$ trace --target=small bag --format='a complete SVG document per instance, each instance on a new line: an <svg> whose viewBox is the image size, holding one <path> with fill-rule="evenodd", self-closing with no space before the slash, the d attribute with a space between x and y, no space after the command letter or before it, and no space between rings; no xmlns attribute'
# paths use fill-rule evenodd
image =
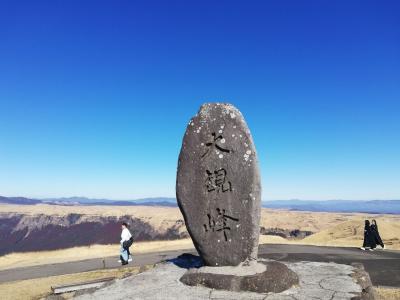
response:
<svg viewBox="0 0 400 300"><path fill-rule="evenodd" d="M133 237L131 237L128 241L124 241L123 244L123 248L127 250L130 248L128 247L131 247L133 243Z"/></svg>

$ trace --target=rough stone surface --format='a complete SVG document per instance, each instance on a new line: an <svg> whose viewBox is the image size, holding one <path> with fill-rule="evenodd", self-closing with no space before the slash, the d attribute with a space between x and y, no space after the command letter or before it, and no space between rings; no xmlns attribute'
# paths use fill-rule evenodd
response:
<svg viewBox="0 0 400 300"><path fill-rule="evenodd" d="M259 274L265 272L267 268L266 264L255 261L252 261L248 263L242 263L237 266L227 266L215 267L201 266L201 268L193 269L189 272L200 273L208 273L224 275L247 276Z"/></svg>
<svg viewBox="0 0 400 300"><path fill-rule="evenodd" d="M212 103L202 105L199 112L189 123L185 133L179 158L176 189L178 203L184 217L188 231L198 252L208 266L234 266L246 261L257 259L261 202L261 188L257 157L255 147L250 132L242 115L235 107L229 104Z"/></svg>
<svg viewBox="0 0 400 300"><path fill-rule="evenodd" d="M301 300L320 299L324 300L328 299L339 300L362 299L375 299L362 297L362 288L352 276L359 271L355 267L347 265L331 263L309 262L303 262L293 263L285 262L285 265L290 269L296 272L299 278L299 284L281 293L269 293L235 292L219 290L215 290L204 287L195 287L187 286L178 280L180 279L188 269L182 268L173 263L163 263L148 271L128 278L117 280L106 288L101 288L93 293L79 296L75 299L85 300L94 299L106 299L110 300L123 299L145 299L158 300L187 299L191 300L210 299L230 300L235 299L247 300L252 299L258 300L262 299L271 300ZM342 284L337 286L324 287L319 283L326 282L329 278L339 280Z"/></svg>
<svg viewBox="0 0 400 300"><path fill-rule="evenodd" d="M180 281L191 286L203 286L219 290L237 291L235 292L245 291L261 293L266 293L270 292L277 293L281 292L299 283L298 276L285 265L281 263L273 261L264 262L258 264L264 266L264 272L249 275L245 267L234 267L239 270L232 270L234 275L228 274L221 274L220 269L223 267L210 267L195 269L191 269L183 275ZM242 275L240 272L241 269L245 269ZM257 269L262 269L258 267Z"/></svg>
<svg viewBox="0 0 400 300"><path fill-rule="evenodd" d="M284 296L290 296L294 299L298 300L321 299L330 299L334 300L345 299L353 299L353 298L361 295L362 288L351 276L356 270L354 267L347 265L332 263L308 262L300 262L296 263L284 263L300 277L300 283L298 287L294 287L278 294ZM271 298L267 297L268 300L280 298ZM335 282L338 284L331 284Z"/></svg>
<svg viewBox="0 0 400 300"><path fill-rule="evenodd" d="M377 298L377 296L372 284L369 274L365 271L363 264L359 263L355 263L351 264L355 267L355 271L352 275L352 276L361 287L362 288L362 292L359 298L359 299L366 300L372 300Z"/></svg>

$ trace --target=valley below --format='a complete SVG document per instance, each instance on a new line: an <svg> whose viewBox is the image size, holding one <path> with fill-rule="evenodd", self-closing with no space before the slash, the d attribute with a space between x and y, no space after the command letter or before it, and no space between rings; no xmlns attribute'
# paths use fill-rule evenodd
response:
<svg viewBox="0 0 400 300"><path fill-rule="evenodd" d="M23 205L1 204L0 209L0 255L5 255L10 253L57 250L94 245L114 245L119 243L120 227L121 222L128 222L136 243L154 241L188 240L189 236L186 229L183 218L178 208L174 207L138 206L70 206L39 204L33 205ZM350 213L305 212L263 208L260 225L260 242L295 243L336 246L361 246L363 237L363 225L365 219L376 219L383 239L389 249L400 249L400 215Z"/></svg>

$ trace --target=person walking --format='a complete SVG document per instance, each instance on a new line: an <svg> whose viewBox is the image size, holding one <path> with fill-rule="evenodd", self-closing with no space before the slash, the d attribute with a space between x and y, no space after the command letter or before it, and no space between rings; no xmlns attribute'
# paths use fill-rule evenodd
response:
<svg viewBox="0 0 400 300"><path fill-rule="evenodd" d="M129 249L133 242L133 238L128 228L128 224L124 221L121 225L122 229L121 235L121 239L120 244L121 244L120 253L120 258L119 262L123 265L129 264L127 263L132 260Z"/></svg>
<svg viewBox="0 0 400 300"><path fill-rule="evenodd" d="M366 250L367 249L371 251L376 247L375 239L373 233L371 229L370 222L369 220L365 220L364 235L364 239L363 246L359 249L364 250Z"/></svg>
<svg viewBox="0 0 400 300"><path fill-rule="evenodd" d="M371 231L373 235L375 243L381 246L382 249L386 248L385 247L383 242L381 238L378 230L378 226L376 221L374 218L371 223Z"/></svg>

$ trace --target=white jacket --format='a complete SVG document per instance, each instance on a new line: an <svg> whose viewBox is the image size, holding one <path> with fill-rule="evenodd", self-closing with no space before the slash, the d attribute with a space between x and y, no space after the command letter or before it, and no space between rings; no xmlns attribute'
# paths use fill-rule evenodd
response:
<svg viewBox="0 0 400 300"><path fill-rule="evenodd" d="M132 236L129 230L130 229L124 228L121 233L121 239L120 243L122 244L124 241L128 241Z"/></svg>

